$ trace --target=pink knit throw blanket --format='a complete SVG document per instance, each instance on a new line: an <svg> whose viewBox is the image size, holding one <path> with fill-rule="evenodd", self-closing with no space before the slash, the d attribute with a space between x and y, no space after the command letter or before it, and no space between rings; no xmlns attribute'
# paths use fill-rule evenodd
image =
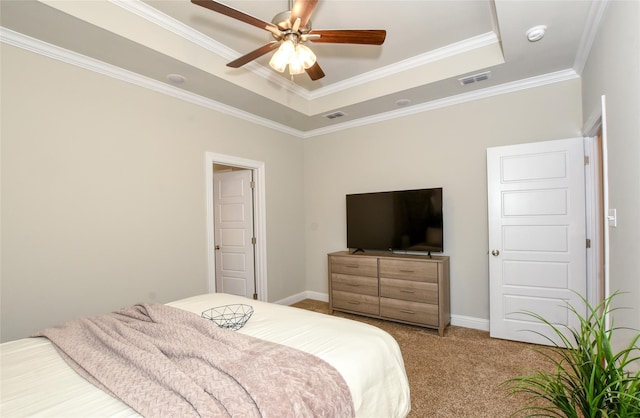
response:
<svg viewBox="0 0 640 418"><path fill-rule="evenodd" d="M48 338L71 367L90 382L119 399L145 417L353 417L354 410L350 392L343 378L331 365L311 354L221 328L191 312L160 304L140 304L110 314L70 321L59 326L47 329L37 334Z"/></svg>

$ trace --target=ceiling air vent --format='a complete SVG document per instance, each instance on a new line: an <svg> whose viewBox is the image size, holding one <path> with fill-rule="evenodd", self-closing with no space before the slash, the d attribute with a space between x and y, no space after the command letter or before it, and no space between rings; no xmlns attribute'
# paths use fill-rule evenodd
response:
<svg viewBox="0 0 640 418"><path fill-rule="evenodd" d="M341 111L337 111L332 113L330 113L322 116L328 119L334 119L342 117L346 115L347 114Z"/></svg>
<svg viewBox="0 0 640 418"><path fill-rule="evenodd" d="M477 82L486 80L490 78L490 71L485 71L487 72L480 73L473 75L461 78L457 79L463 86Z"/></svg>

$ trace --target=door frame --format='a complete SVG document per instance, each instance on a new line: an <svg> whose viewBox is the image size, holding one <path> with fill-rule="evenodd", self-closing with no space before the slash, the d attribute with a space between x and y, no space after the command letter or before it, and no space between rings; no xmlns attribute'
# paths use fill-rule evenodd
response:
<svg viewBox="0 0 640 418"><path fill-rule="evenodd" d="M587 120L582 127L585 139L585 153L591 159L585 170L586 180L587 235L591 240L591 251L587 251L587 299L592 306L597 306L602 300L610 295L609 248L609 224L608 159L607 127L606 120L606 97L602 94L600 107ZM597 278L597 271L604 271L604 287L600 290ZM598 190L598 183L597 179L600 174L601 170L602 191ZM604 228L600 229L598 217L604 224ZM601 140L597 141L597 135L600 130ZM602 259L597 255L600 251L603 255Z"/></svg>
<svg viewBox="0 0 640 418"><path fill-rule="evenodd" d="M254 193L254 228L256 236L255 257L256 292L260 301L268 301L267 286L266 222L265 195L265 162L256 161L212 152L205 152L205 180L207 243L208 283L208 293L216 293L215 278L216 270L215 257L214 211L213 202L213 190L214 186L213 175L213 164L219 164L232 166L252 170L255 184Z"/></svg>

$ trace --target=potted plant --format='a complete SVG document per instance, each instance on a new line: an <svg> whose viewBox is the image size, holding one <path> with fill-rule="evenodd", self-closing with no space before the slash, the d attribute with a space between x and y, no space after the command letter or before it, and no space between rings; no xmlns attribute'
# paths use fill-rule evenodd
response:
<svg viewBox="0 0 640 418"><path fill-rule="evenodd" d="M579 320L579 329L569 328L569 336L565 335L561 326L555 325L537 314L530 312L525 313L549 326L560 339L560 344L546 336L552 346L541 348L536 350L548 360L551 371L537 371L531 375L517 377L510 379L505 383L513 393L523 393L531 398L531 405L521 409L514 414L524 413L528 416L603 418L640 417L640 370L635 372L630 371L632 363L640 360L639 332L622 351L614 353L611 344L613 333L617 328L607 328L607 318L612 311L611 302L615 293L593 308L583 297L586 307L586 316L582 316L572 305L567 307Z"/></svg>

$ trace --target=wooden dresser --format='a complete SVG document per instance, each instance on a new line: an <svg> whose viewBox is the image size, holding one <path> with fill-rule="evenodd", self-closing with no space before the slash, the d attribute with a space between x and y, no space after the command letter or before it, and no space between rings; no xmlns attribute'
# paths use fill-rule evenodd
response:
<svg viewBox="0 0 640 418"><path fill-rule="evenodd" d="M450 322L449 256L422 256L418 255L361 253L353 254L347 251L328 254L329 290L330 311L336 310L437 329L441 337L444 333L444 329Z"/></svg>

